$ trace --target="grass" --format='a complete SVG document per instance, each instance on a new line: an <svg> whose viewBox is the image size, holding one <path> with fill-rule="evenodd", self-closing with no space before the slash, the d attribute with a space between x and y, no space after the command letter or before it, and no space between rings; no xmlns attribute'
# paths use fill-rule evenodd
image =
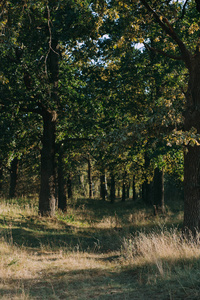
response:
<svg viewBox="0 0 200 300"><path fill-rule="evenodd" d="M114 205L98 200L81 199L68 205L68 213L57 212L55 218L40 218L37 213L37 203L30 203L28 199L19 199L9 202L0 200L0 299L119 299L200 299L200 244L196 240L188 242L181 237L180 230L183 214L181 204L173 203L168 207L166 215L154 216L152 209L130 201L123 203L117 201Z"/></svg>

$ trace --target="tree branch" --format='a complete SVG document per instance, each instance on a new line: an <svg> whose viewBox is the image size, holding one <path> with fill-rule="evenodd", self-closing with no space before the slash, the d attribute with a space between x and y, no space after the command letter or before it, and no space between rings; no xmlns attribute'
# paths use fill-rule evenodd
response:
<svg viewBox="0 0 200 300"><path fill-rule="evenodd" d="M28 112L36 113L40 115L43 115L42 109L38 108L40 107L36 108L28 108L20 107L20 111L25 112L29 113Z"/></svg>
<svg viewBox="0 0 200 300"><path fill-rule="evenodd" d="M145 43L144 44L147 49L148 49L161 54L164 56L169 57L167 58L171 58L175 60L183 60L183 56L176 56L169 54L164 51L157 49L154 48Z"/></svg>
<svg viewBox="0 0 200 300"><path fill-rule="evenodd" d="M182 41L178 36L174 30L172 26L166 17L161 16L148 4L146 0L141 0L142 3L150 13L152 13L156 22L159 24L166 34L168 34L178 45L183 57L183 59L186 65L189 70L191 69L191 55L190 53L183 42Z"/></svg>
<svg viewBox="0 0 200 300"><path fill-rule="evenodd" d="M200 11L200 0L195 0L196 4L196 8L199 13Z"/></svg>
<svg viewBox="0 0 200 300"><path fill-rule="evenodd" d="M181 17L178 19L182 20L183 19L185 14L185 10L188 0L186 0L183 7L182 12L182 14Z"/></svg>
<svg viewBox="0 0 200 300"><path fill-rule="evenodd" d="M67 142L74 142L87 141L91 141L95 139L89 138L66 138L59 143L61 144Z"/></svg>

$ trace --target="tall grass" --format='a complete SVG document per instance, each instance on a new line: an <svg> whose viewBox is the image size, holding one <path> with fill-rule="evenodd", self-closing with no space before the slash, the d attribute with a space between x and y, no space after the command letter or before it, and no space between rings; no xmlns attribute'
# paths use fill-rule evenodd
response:
<svg viewBox="0 0 200 300"><path fill-rule="evenodd" d="M166 230L168 229L164 229L159 232L154 231L147 234L140 232L134 236L130 236L129 238L124 238L123 243L122 254L127 262L134 265L142 265L152 263L159 265L162 260L168 261L170 263L174 263L177 261L184 261L189 259L193 259L200 258L200 236L199 232L194 240L192 237L189 240L184 237L181 232L176 229Z"/></svg>
<svg viewBox="0 0 200 300"><path fill-rule="evenodd" d="M179 229L169 225L173 219L179 225L182 212L175 214L169 210L167 215L155 218L149 209L134 206L132 202L114 204L114 208L108 203L85 201L70 206L67 213L57 212L55 218L42 218L37 215L37 206L32 203L15 201L7 203L4 201L0 202L0 299L99 299L103 300L108 299L139 299L143 300L150 299L174 300L179 299L200 300L200 234L197 233L197 238L188 240L184 239Z"/></svg>
<svg viewBox="0 0 200 300"><path fill-rule="evenodd" d="M194 240L191 236L190 240L184 238L181 232L176 229L166 230L168 229L164 229L159 232L157 230L147 234L141 232L128 238L124 238L123 242L121 263L125 267L136 270L139 275L138 278L138 282L142 285L147 284L151 292L151 296L153 299L153 292L158 293L161 299L200 299L200 236L199 232ZM159 287L163 288L161 293ZM155 299L157 299L157 295L155 295Z"/></svg>

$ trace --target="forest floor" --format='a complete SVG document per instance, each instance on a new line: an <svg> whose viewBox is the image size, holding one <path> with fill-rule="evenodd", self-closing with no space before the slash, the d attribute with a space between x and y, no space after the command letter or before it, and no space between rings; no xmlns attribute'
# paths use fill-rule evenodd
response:
<svg viewBox="0 0 200 300"><path fill-rule="evenodd" d="M113 204L95 199L81 199L69 204L67 213L57 212L55 218L42 218L37 215L37 204L27 199L20 199L6 202L3 198L0 203L0 299L100 299L104 300L109 299L182 299L200 299L200 243L192 240L189 242L183 239L180 233L181 224L183 218L182 203L169 203L165 215L154 216L152 207L143 207L139 202L128 200L124 203L120 201Z"/></svg>

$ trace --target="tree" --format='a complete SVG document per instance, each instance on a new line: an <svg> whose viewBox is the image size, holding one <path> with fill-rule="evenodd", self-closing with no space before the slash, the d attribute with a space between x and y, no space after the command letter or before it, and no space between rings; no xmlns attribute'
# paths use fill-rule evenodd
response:
<svg viewBox="0 0 200 300"><path fill-rule="evenodd" d="M141 0L141 1L148 11L166 34L171 37L174 43L178 46L181 56L173 58L183 60L189 72L188 88L185 94L187 103L186 104L184 115L184 130L189 131L192 127L196 128L198 135L200 132L200 102L199 91L200 77L199 73L200 51L198 41L196 43L196 49L190 45L190 50L184 41L176 32L175 26L164 16L160 14L149 5L147 1ZM185 203L184 212L184 229L192 231L195 235L195 230L200 230L200 217L199 202L200 204L199 183L200 179L199 174L200 148L196 145L193 146L189 145L185 151L184 168L184 205ZM192 4L186 1L183 9L186 9L186 3L188 12L192 12ZM190 27L191 33L194 33L194 39L195 37L195 22L191 22ZM199 7L197 1L197 8ZM184 10L182 14L183 17Z"/></svg>
<svg viewBox="0 0 200 300"><path fill-rule="evenodd" d="M179 134L181 135L183 143L187 145L185 150L184 167L184 188L185 192L184 201L185 205L184 212L184 229L194 232L199 229L200 219L199 201L200 203L199 174L200 149L198 145L198 141L200 130L199 114L200 110L199 83L200 78L198 69L200 60L198 15L196 9L199 10L199 1L196 1L196 8L193 1L163 1L159 3L153 0L150 5L148 0L118 2L114 0L107 2L107 17L103 28L109 28L109 34L111 35L112 43L115 42L116 47L126 49L128 40L136 45L140 42L148 49L158 55L165 57L165 65L169 65L173 59L179 63L185 78L179 83L181 91L186 97L186 103L182 102L184 121L184 131L178 132L177 126L171 127L174 131L174 135ZM184 91L184 83L188 79L188 83L187 92ZM196 137L194 137L194 127L196 131ZM177 100L175 96L174 103Z"/></svg>
<svg viewBox="0 0 200 300"><path fill-rule="evenodd" d="M95 23L95 18L90 9L88 1L60 1L56 3L53 1L39 1L22 3L10 1L1 3L1 7L4 18L3 23L5 35L5 43L1 47L4 61L10 64L8 69L6 63L3 71L12 85L12 90L7 89L2 99L1 105L8 106L12 109L15 106L18 110L39 115L43 125L41 159L41 184L39 200L39 213L43 216L48 215L53 217L55 210L55 154L56 126L60 116L67 113L67 107L70 106L70 100L75 96L73 83L74 77L70 82L66 82L61 75L66 70L70 71L70 63L75 63L77 56L72 52L77 53L81 42L89 39ZM71 94L64 96L61 93L64 85L69 93L71 89ZM87 23L82 20L87 19Z"/></svg>

